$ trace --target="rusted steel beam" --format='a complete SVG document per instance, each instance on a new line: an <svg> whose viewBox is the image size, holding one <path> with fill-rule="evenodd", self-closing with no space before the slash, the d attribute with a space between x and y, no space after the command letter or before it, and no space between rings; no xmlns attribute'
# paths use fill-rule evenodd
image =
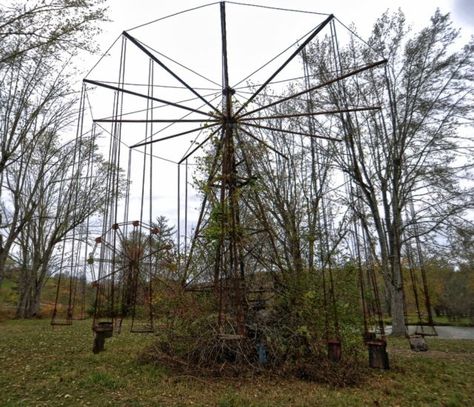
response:
<svg viewBox="0 0 474 407"><path fill-rule="evenodd" d="M315 138L325 139L327 140L340 142L344 140L337 138L333 138L325 136L316 135L305 133L288 130L281 129L250 123L242 123L242 125L244 125L262 129L277 132L289 134L294 135L298 135L310 137Z"/></svg>
<svg viewBox="0 0 474 407"><path fill-rule="evenodd" d="M266 143L262 140L258 138L251 133L245 129L241 127L239 127L239 129L253 139L262 144L269 149L273 151L277 154L284 158L284 159L288 160L288 157L273 147Z"/></svg>
<svg viewBox="0 0 474 407"><path fill-rule="evenodd" d="M252 102L269 83L290 63L306 46L309 42L313 40L315 36L321 32L324 28L334 17L332 14L318 26L315 29L311 35L301 44L283 64L266 80L248 100L244 103L236 113L236 116Z"/></svg>
<svg viewBox="0 0 474 407"><path fill-rule="evenodd" d="M377 111L381 110L381 106L370 106L368 107L353 108L330 110L326 111L312 112L289 114L275 115L254 117L242 118L239 119L239 122L251 121L256 120L263 120L280 119L302 117L315 116L320 115L331 114L348 113L352 112L373 111Z"/></svg>
<svg viewBox="0 0 474 407"><path fill-rule="evenodd" d="M89 84L120 92L121 92L146 99L156 101L171 106L192 112L210 117L214 119L215 118L212 114L195 109L185 106L169 101L162 99L146 95L136 92L128 90L118 87L103 83L102 82L88 79L84 79L83 82Z"/></svg>
<svg viewBox="0 0 474 407"><path fill-rule="evenodd" d="M244 113L238 117L240 121L244 117L245 117L262 110L279 104L314 91L324 87L355 75L365 71L387 63L387 59L383 59L374 63L369 64L343 75L337 77L328 81L317 85L299 92L295 94L283 98L269 104ZM239 112L243 109L241 108Z"/></svg>
<svg viewBox="0 0 474 407"><path fill-rule="evenodd" d="M216 113L220 113L220 111L188 84L176 74L160 60L153 54L140 42L124 30L123 35L155 62L184 86L190 91L207 105L213 109Z"/></svg>
<svg viewBox="0 0 474 407"><path fill-rule="evenodd" d="M181 164L191 156L198 150L208 141L219 131L222 130L222 127L218 127L215 131L210 134L207 138L200 143L199 143L197 147L183 157L178 163L179 164Z"/></svg>
<svg viewBox="0 0 474 407"><path fill-rule="evenodd" d="M140 143L130 146L130 148L134 148L143 146L170 139L195 132L204 130L204 128L203 127L199 127L194 129L193 129L168 136L157 139L144 142ZM217 123L216 124L212 124L208 127L211 127L217 125Z"/></svg>
<svg viewBox="0 0 474 407"><path fill-rule="evenodd" d="M219 122L219 120L205 119L96 119L92 121L95 123L202 123L202 122L206 123L211 122L209 123L214 123Z"/></svg>

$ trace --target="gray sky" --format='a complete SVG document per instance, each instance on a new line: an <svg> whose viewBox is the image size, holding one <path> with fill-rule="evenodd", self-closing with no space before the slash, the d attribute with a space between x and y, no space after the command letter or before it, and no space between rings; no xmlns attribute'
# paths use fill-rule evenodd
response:
<svg viewBox="0 0 474 407"><path fill-rule="evenodd" d="M321 22L325 16L272 12L261 9L237 6L229 3L227 7L229 54L229 61L232 86L273 56ZM135 30L129 31L132 35L165 54L185 64L219 84L221 79L219 7L215 5ZM252 4L304 10L329 14L333 14L346 25L354 24L362 39L368 36L375 20L387 9L394 10L401 8L405 13L408 22L415 31L429 23L429 19L438 6L442 12L451 12L455 26L461 27L464 42L474 33L474 0L445 0L431 1L401 0L397 1L383 0L357 2L353 0L334 0L330 2L303 0L254 0ZM207 4L206 0L110 0L108 4L111 22L104 24L103 32L97 40L103 52L124 31L153 20L187 9ZM163 162L160 167L155 167L156 176L153 182L157 184L153 198L154 216L165 214L175 225L177 196L176 177L176 165ZM158 144L153 153L173 159L179 159L195 136L186 137ZM118 46L109 53L110 63L105 59L98 68L91 73L90 79L115 81L117 77ZM127 57L136 63L127 69L128 81L145 83L147 61L129 46ZM143 129L124 127L123 133L128 146L142 138ZM95 106L96 117L106 117L110 111L110 103L103 100ZM167 91L160 88L160 96L168 100L180 100L179 90ZM213 85L192 75L188 78L192 87ZM139 200L132 197L133 210L137 213ZM173 83L163 76L163 84L173 85ZM134 102L137 108L143 108L143 102ZM185 71L177 71L183 78L187 78ZM197 209L198 203L195 199L191 206ZM140 159L136 158L135 165L139 167ZM264 71L258 81L266 78ZM104 97L107 93L111 96L111 91L103 91ZM135 71L136 78L132 78L131 71ZM142 183L136 180L135 188ZM138 190L131 195L140 195ZM273 68L266 71L271 74ZM191 220L196 215L190 214Z"/></svg>
<svg viewBox="0 0 474 407"><path fill-rule="evenodd" d="M269 6L308 10L326 13L332 13L346 23L354 22L360 33L368 32L376 18L387 9L395 10L400 7L405 13L409 22L415 26L420 26L425 24L438 6L443 12L451 12L455 24L470 34L474 33L474 0L439 0L435 1L427 0L371 0L367 1L341 0L335 0L328 2L309 0L256 0L246 2ZM116 0L112 0L108 2L110 9L110 17L114 21L106 26L103 38L114 37L123 30L171 13L209 3L205 0L136 0L132 1Z"/></svg>
<svg viewBox="0 0 474 407"><path fill-rule="evenodd" d="M472 32L474 25L474 2L471 0L453 0L451 5L453 11L453 15L457 22L460 26L464 26L466 28L470 28L471 32Z"/></svg>

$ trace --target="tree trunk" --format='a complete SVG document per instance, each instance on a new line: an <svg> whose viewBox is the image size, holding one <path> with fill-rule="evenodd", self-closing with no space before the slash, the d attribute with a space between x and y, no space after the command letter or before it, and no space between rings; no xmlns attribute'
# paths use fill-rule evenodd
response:
<svg viewBox="0 0 474 407"><path fill-rule="evenodd" d="M406 336L406 328L404 314L404 295L402 287L397 287L391 286L391 304L392 326L392 336Z"/></svg>
<svg viewBox="0 0 474 407"><path fill-rule="evenodd" d="M39 312L40 308L40 302L42 289L41 285L36 286L32 287L28 284L25 288L20 291L20 296L17 304L16 313L16 318L21 319L32 318L37 316Z"/></svg>
<svg viewBox="0 0 474 407"><path fill-rule="evenodd" d="M1 288L3 281L5 270L6 264L8 257L8 250L6 250L3 246L3 239L1 239L2 246L1 244L0 247L0 288Z"/></svg>
<svg viewBox="0 0 474 407"><path fill-rule="evenodd" d="M15 317L19 319L29 318L28 317L27 310L28 310L31 299L31 290L29 284L26 284L25 287L20 288L19 297L17 304L16 312Z"/></svg>
<svg viewBox="0 0 474 407"><path fill-rule="evenodd" d="M401 248L402 218L402 206L400 197L401 171L401 161L397 152L393 161L392 188L392 203L391 207L392 213L392 224L389 223L389 216L386 217L389 233L390 250L391 258L390 258L392 277L391 281L392 285L391 311L392 319L392 336L404 336L408 333L405 321L405 306L403 280L401 260ZM388 213L390 207L386 206L386 212Z"/></svg>
<svg viewBox="0 0 474 407"><path fill-rule="evenodd" d="M36 287L32 290L32 294L29 302L29 306L26 314L26 318L31 318L35 317L39 314L40 308L40 302L42 290L42 285L40 284L36 284Z"/></svg>
<svg viewBox="0 0 474 407"><path fill-rule="evenodd" d="M4 262L1 258L3 255L4 257L3 250L4 252L3 245L3 237L4 236L0 235L0 289L2 286L5 269L4 264L3 266L1 265L5 263ZM2 218L0 213L0 223L1 225ZM1 190L0 192L0 198L1 196ZM0 182L0 186L2 185ZM1 175L1 171L0 173Z"/></svg>

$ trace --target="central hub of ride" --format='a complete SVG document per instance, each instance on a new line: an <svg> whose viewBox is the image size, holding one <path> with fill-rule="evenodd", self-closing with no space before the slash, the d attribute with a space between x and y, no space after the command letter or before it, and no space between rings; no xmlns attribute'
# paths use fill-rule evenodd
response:
<svg viewBox="0 0 474 407"><path fill-rule="evenodd" d="M235 89L232 88L228 86L225 88L224 88L222 92L224 96L228 97L234 95L235 93Z"/></svg>

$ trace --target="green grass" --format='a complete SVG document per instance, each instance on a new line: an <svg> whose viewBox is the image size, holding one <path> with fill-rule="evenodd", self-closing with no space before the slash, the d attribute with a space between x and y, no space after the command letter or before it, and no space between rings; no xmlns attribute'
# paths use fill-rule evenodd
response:
<svg viewBox="0 0 474 407"><path fill-rule="evenodd" d="M93 336L90 327L90 321L77 321L70 327L51 328L47 319L23 321L6 321L0 323L0 406L223 406L359 406L376 405L395 406L421 406L426 405L461 406L474 405L474 341L464 341L429 339L430 351L425 353L411 353L405 340L390 339L389 352L392 369L386 372L372 371L365 383L356 387L333 389L324 385L289 379L259 376L245 379L217 379L173 374L158 366L137 363L137 354L154 340L153 336L125 332L106 341L106 351L97 355L91 353Z"/></svg>

